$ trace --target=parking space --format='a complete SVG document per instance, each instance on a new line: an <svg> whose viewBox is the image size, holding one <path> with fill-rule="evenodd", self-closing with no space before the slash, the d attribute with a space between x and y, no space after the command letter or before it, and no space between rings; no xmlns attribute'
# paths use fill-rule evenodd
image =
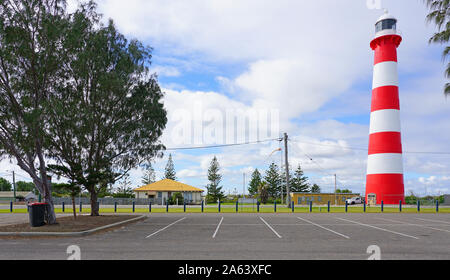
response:
<svg viewBox="0 0 450 280"><path fill-rule="evenodd" d="M86 259L368 259L367 248L372 245L380 246L383 259L450 259L450 221L448 215L442 214L425 215L391 214L236 214L215 214L149 214L146 220L107 233L81 238L46 240L46 244L51 243L56 245L54 250L60 250L62 244L79 244ZM61 252L52 252L50 247L33 240L27 240L23 242L2 241L4 250L0 253L0 259L9 258L11 251L20 252L23 245L34 249L28 250L30 255L37 250L43 250L48 258L60 258Z"/></svg>

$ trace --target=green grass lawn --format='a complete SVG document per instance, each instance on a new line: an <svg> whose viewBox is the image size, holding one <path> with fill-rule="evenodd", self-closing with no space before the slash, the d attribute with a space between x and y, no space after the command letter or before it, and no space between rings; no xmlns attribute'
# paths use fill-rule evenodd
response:
<svg viewBox="0 0 450 280"><path fill-rule="evenodd" d="M257 213L257 206L247 206L249 205L243 207L239 206L238 213ZM312 208L312 213L328 213L327 206L317 206ZM348 207L348 213L364 213L364 208L362 207ZM274 213L274 207L266 206L260 206L260 213ZM236 208L224 205L227 207L221 207L221 213L236 213ZM294 213L310 213L309 207L301 207L299 206L294 209ZM277 213L292 213L292 210L283 205L284 206L277 206ZM399 213L398 207L386 207L385 205L383 213ZM330 207L330 213L345 213L345 207ZM366 207L366 213L381 213L381 207ZM183 207L169 207L169 213L183 213L184 211ZM189 213L201 213L201 207L187 207L186 212ZM217 207L204 207L204 213L217 213L219 212ZM401 213L418 213L417 208L404 207ZM117 208L117 213L133 213L131 205L129 208ZM420 209L420 213L436 213L436 208L423 208ZM166 208L152 207L152 213L166 213ZM115 213L114 208L100 208L100 213ZM135 213L149 213L149 208L135 208ZM447 208L440 208L438 213L450 213L450 208L446 207ZM27 213L27 209L13 209L13 213ZM90 213L90 207L83 207L82 213ZM72 207L66 207L64 213L70 214L72 211ZM1 209L0 213L10 213L10 209ZM55 208L56 213L63 213L62 208ZM78 207L76 213L80 213Z"/></svg>

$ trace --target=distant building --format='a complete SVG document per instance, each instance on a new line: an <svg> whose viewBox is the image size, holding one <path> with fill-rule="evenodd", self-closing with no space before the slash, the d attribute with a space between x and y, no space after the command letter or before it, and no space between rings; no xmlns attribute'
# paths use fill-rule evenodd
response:
<svg viewBox="0 0 450 280"><path fill-rule="evenodd" d="M344 205L346 200L355 197L360 197L360 194L346 193L291 193L291 198L295 205L308 205L311 200L315 205L320 204L327 205L329 200L331 204Z"/></svg>
<svg viewBox="0 0 450 280"><path fill-rule="evenodd" d="M168 179L166 179L135 189L134 190L137 199L150 199L158 204L165 204L169 197L178 192L183 194L184 201L188 204L197 204L201 203L202 199L202 194L203 190L189 185L172 180Z"/></svg>
<svg viewBox="0 0 450 280"><path fill-rule="evenodd" d="M14 201L14 192L12 191L8 191L6 192L0 192L0 202L7 202ZM22 198L20 199L24 200L22 199L32 198L37 199L35 195L31 192L24 192L16 191L16 199Z"/></svg>

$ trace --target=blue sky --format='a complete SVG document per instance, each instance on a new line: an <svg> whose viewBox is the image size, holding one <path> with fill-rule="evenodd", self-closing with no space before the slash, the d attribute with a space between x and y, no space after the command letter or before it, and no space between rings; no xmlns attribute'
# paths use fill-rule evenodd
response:
<svg viewBox="0 0 450 280"><path fill-rule="evenodd" d="M286 131L292 140L289 144L291 169L300 164L312 183L318 183L324 192L334 192L334 174L338 175L338 185L364 194L367 151L348 148L367 148L368 143L373 57L369 44L374 35L374 23L384 11L369 8L366 0L267 1L263 0L127 0L98 0L99 8L105 19L112 18L120 31L130 38L137 38L154 48L152 70L158 74L160 84L166 93L164 103L169 112L169 122L162 138L163 143L169 148L222 144L227 130L232 125L226 118L227 110L243 112L278 112L278 116L266 122L261 130L273 138ZM380 6L398 18L398 27L402 32L404 39L399 49L399 62L402 133L404 150L420 152L427 151L450 152L449 101L441 94L445 81L441 54L444 46L427 44L436 27L425 22L426 8L422 0L380 0ZM172 152L179 181L203 188L207 185L206 174L209 163L216 154L222 167L224 191L242 193L244 172L248 181L254 168L265 171L272 160L279 165L282 157L279 152L269 156L280 145L276 141L271 143L216 149ZM428 194L450 193L450 155L404 154L405 191L423 195ZM179 132L195 127L214 135L194 142L187 136L181 138ZM162 176L168 153L154 162L158 178ZM133 187L139 186L143 170L137 169L131 172ZM1 174L14 167L4 160L0 165ZM257 137L253 130L245 129L246 137ZM22 177L27 175L15 167Z"/></svg>

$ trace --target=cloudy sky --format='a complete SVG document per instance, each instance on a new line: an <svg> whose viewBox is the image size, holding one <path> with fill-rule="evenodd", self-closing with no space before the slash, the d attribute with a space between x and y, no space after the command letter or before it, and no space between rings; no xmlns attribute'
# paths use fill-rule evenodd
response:
<svg viewBox="0 0 450 280"><path fill-rule="evenodd" d="M285 132L289 134L290 168L301 165L311 182L319 184L324 192L334 192L334 179L333 174L337 174L339 188L350 188L355 192L364 193L370 113L373 63L373 52L368 45L374 35L374 24L383 11L378 7L387 8L396 18L404 39L399 49L399 63L402 133L404 151L405 189L421 195L429 194L450 193L450 102L443 96L444 66L441 56L443 46L428 44L428 40L436 30L434 25L426 23L427 10L422 0L316 0L312 1L282 0L126 0L98 0L99 8L105 19L112 18L119 29L129 38L136 38L154 48L152 71L156 72L161 86L165 93L164 103L169 113L169 122L162 139L167 148L174 148L237 143L278 138ZM178 180L203 188L207 183L207 168L213 156L217 156L222 168L223 180L222 184L226 192L242 192L244 172L248 181L254 167L264 171L272 161L280 165L282 153L273 151L281 146L276 140L258 144L199 150L171 150L165 157L154 162L158 178L162 177L168 154L173 153ZM8 179L8 170L16 170L20 179L27 180L28 176L6 161L0 163L0 174ZM134 188L140 185L142 170L138 168L130 173ZM246 122L235 121L235 117L250 116Z"/></svg>

